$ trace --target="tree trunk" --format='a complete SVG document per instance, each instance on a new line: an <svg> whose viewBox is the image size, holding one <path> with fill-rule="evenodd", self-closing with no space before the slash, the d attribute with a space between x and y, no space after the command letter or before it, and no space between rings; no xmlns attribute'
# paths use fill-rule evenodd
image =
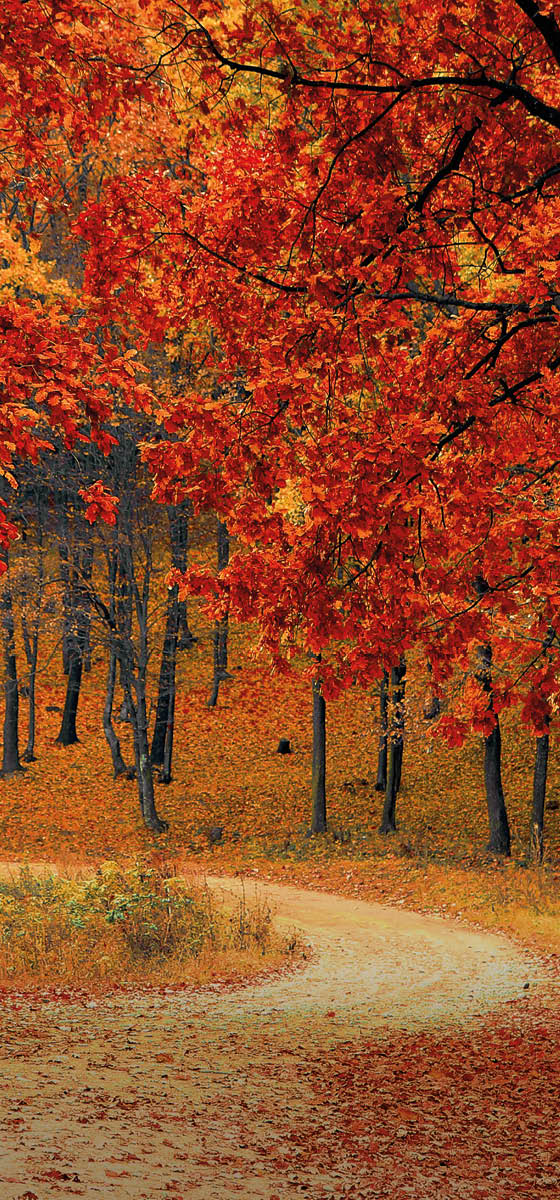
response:
<svg viewBox="0 0 560 1200"><path fill-rule="evenodd" d="M35 625L32 634L30 634L25 620L22 616L23 639L29 672L28 679L28 736L26 748L23 755L23 760L28 763L36 761L35 750L36 724L36 679L37 669L39 632L38 621Z"/></svg>
<svg viewBox="0 0 560 1200"><path fill-rule="evenodd" d="M213 707L217 704L220 683L230 677L227 672L228 660L228 619L227 614L221 620L216 622L213 636L214 654L214 672L211 692L207 703L207 707ZM229 537L227 526L222 522L218 520L217 539L217 560L218 572L222 571L229 563Z"/></svg>
<svg viewBox="0 0 560 1200"><path fill-rule="evenodd" d="M511 851L510 832L501 779L501 734L498 716L495 713L495 724L489 735L484 737L484 774L490 834L487 850L508 857ZM491 675L492 651L490 646L479 647L479 657L480 667L477 676L488 696L488 711L494 713L493 704L492 679Z"/></svg>
<svg viewBox="0 0 560 1200"><path fill-rule="evenodd" d="M2 776L6 777L22 770L19 752L19 702L14 620L11 591L5 591L1 600L2 626L4 653L4 679L5 709L3 733L3 747Z"/></svg>
<svg viewBox="0 0 560 1200"><path fill-rule="evenodd" d="M44 527L45 517L40 489L35 493L36 513L37 566L32 588L27 589L27 584L22 589L22 600L21 621L23 641L28 670L28 738L22 760L28 763L36 761L35 750L36 728L36 685L39 639L45 584L44 549ZM28 604L32 609L32 613L27 611Z"/></svg>
<svg viewBox="0 0 560 1200"><path fill-rule="evenodd" d="M81 686L83 666L83 639L82 614L78 613L75 616L77 628L70 635L68 641L68 648L69 656L67 686L61 726L57 741L59 745L67 746L77 743L79 739L77 734L76 721Z"/></svg>
<svg viewBox="0 0 560 1200"><path fill-rule="evenodd" d="M189 522L191 507L190 501L186 500L175 508L168 509L169 518L172 566L184 572L187 568L188 554ZM198 640L190 629L188 619L187 600L177 601L177 615L178 649L191 648Z"/></svg>
<svg viewBox="0 0 560 1200"><path fill-rule="evenodd" d="M403 655L398 665L393 667L391 671L392 697L392 716L388 750L388 765L384 804L379 833L388 834L396 831L396 801L401 782L404 741L404 734L405 712L404 706L405 690L406 662Z"/></svg>
<svg viewBox="0 0 560 1200"><path fill-rule="evenodd" d="M142 679L137 677L134 683L136 698L136 704L132 706L133 710L133 722L135 737L136 766L140 805L144 822L147 828L154 832L162 832L168 829L168 823L158 817L156 808L152 765L150 759L148 739L148 728L145 692Z"/></svg>
<svg viewBox="0 0 560 1200"><path fill-rule="evenodd" d="M536 738L536 748L533 783L533 802L531 828L531 853L537 863L541 864L543 860L544 844L544 811L545 807L549 748L549 736L548 732Z"/></svg>
<svg viewBox="0 0 560 1200"><path fill-rule="evenodd" d="M88 674L91 670L91 615L87 585L91 585L94 555L93 543L90 539L83 548L80 554L80 571L81 583L79 584L80 598L84 611L83 643L82 650L83 670Z"/></svg>
<svg viewBox="0 0 560 1200"><path fill-rule="evenodd" d="M377 775L375 790L379 792L385 792L387 783L387 768L388 714L388 672L384 670L380 686L380 732L378 752Z"/></svg>
<svg viewBox="0 0 560 1200"><path fill-rule="evenodd" d="M62 660L63 671L66 676L69 672L70 654L71 611L70 592L70 576L67 543L67 518L65 507L62 517L63 526L62 533L59 539L58 549L61 577L64 583L63 600ZM66 499L62 502L66 505Z"/></svg>
<svg viewBox="0 0 560 1200"><path fill-rule="evenodd" d="M106 739L110 749L115 779L129 772L122 756L119 739L114 729L112 718L116 679L117 656L115 648L111 645L106 692L106 696L103 714L103 727Z"/></svg>
<svg viewBox="0 0 560 1200"><path fill-rule="evenodd" d="M91 619L89 598L87 585L91 579L93 564L93 544L89 541L80 549L78 560L74 560L68 601L70 608L67 613L67 618L70 622L67 637L68 674L66 695L60 732L57 739L58 744L68 746L79 741L76 726L77 713L83 672L87 648L89 644Z"/></svg>
<svg viewBox="0 0 560 1200"><path fill-rule="evenodd" d="M159 678L155 722L151 750L151 761L153 765L162 766L164 762L170 709L171 697L175 692L176 657L178 636L178 609L177 586L170 589L167 605L167 614Z"/></svg>
<svg viewBox="0 0 560 1200"><path fill-rule="evenodd" d="M175 663L174 661L171 676L165 742L164 751L163 766L161 774L161 782L168 785L172 779L172 762L174 731L175 700L176 694L176 680ZM176 655L177 642L175 642L174 654Z"/></svg>
<svg viewBox="0 0 560 1200"><path fill-rule="evenodd" d="M314 679L312 685L312 722L313 736L312 759L312 778L311 793L312 809L311 832L316 833L326 832L327 826L326 797L326 703L322 693L320 679Z"/></svg>
<svg viewBox="0 0 560 1200"><path fill-rule="evenodd" d="M437 696L433 686L430 681L430 685L426 695L423 711L424 719L428 721L434 720L440 715L441 707L439 697ZM428 659L427 666L427 671L431 681L432 671L432 664Z"/></svg>

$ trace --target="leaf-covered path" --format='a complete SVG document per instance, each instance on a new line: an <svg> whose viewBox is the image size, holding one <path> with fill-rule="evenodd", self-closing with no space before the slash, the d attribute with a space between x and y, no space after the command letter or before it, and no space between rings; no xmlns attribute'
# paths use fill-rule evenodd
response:
<svg viewBox="0 0 560 1200"><path fill-rule="evenodd" d="M560 1194L560 1159L557 1136L560 1031L557 1010L545 1008L540 970L502 938L473 932L451 922L324 894L266 885L280 923L300 929L315 948L312 961L299 972L236 991L123 994L101 1002L56 1000L33 1005L23 998L4 998L1 1020L0 1190L3 1200L48 1200L56 1196L225 1200L231 1197L329 1200L335 1197L400 1200L556 1197ZM238 881L215 881L215 887L240 888Z"/></svg>

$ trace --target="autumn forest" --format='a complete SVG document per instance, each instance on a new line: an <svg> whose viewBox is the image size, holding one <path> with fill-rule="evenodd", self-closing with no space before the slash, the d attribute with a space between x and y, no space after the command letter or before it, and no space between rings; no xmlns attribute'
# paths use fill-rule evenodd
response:
<svg viewBox="0 0 560 1200"><path fill-rule="evenodd" d="M0 1178L7 1200L48 1200L58 1194L244 1199L489 1200L560 1195L560 1160L555 1142L560 934L560 764L556 750L560 676L560 9L544 0L296 0L288 7L275 0L6 0L0 13L0 754L0 1022L4 1076ZM435 1121L443 1103L450 1128Z"/></svg>

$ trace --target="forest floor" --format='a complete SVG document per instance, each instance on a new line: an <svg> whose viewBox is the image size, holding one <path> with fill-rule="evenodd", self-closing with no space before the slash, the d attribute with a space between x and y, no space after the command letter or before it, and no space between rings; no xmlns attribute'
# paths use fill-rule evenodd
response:
<svg viewBox="0 0 560 1200"><path fill-rule="evenodd" d="M60 1196L201 1200L272 1199L353 1200L533 1200L560 1196L560 1148L557 1141L560 1046L560 1014L555 998L557 971L549 964L503 938L451 921L346 897L269 883L263 886L283 929L298 928L315 952L306 967L235 991L213 987L197 992L149 989L95 997L33 999L28 995L5 995L0 1017L2 1079L0 1178L2 1200L48 1200ZM240 880L211 879L213 888L251 892L257 885Z"/></svg>

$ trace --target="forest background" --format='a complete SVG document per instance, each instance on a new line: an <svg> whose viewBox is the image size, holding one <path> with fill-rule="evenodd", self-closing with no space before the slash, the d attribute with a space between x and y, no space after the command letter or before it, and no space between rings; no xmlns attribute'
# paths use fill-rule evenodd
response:
<svg viewBox="0 0 560 1200"><path fill-rule="evenodd" d="M557 767L549 752L558 706L559 258L560 31L555 10L526 0L449 5L321 3L179 4L20 3L8 0L0 17L2 106L0 320L4 706L0 853L79 862L134 855L154 842L164 857L198 857L462 912L553 943L559 856Z"/></svg>

